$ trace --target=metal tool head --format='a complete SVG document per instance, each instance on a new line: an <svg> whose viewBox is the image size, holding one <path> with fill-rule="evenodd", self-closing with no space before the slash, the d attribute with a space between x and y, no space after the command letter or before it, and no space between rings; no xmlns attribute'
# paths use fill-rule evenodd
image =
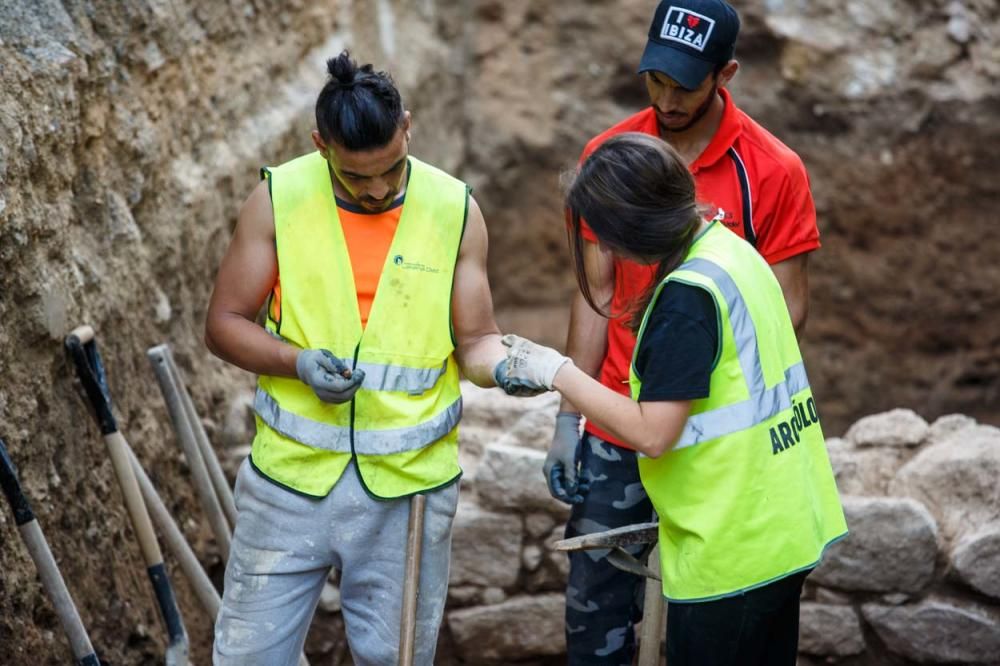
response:
<svg viewBox="0 0 1000 666"><path fill-rule="evenodd" d="M560 551L590 550L611 548L643 544L656 543L658 536L658 523L651 522L631 525L606 531L583 535L559 541L554 545L554 549Z"/></svg>

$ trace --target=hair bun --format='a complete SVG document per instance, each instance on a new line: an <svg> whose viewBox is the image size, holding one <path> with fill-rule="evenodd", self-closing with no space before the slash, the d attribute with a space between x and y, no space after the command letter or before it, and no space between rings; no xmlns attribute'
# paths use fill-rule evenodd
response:
<svg viewBox="0 0 1000 666"><path fill-rule="evenodd" d="M350 86L355 83L355 79L358 71L358 67L356 62L352 60L348 51L344 50L338 56L327 61L327 65L328 73L337 84L344 86Z"/></svg>

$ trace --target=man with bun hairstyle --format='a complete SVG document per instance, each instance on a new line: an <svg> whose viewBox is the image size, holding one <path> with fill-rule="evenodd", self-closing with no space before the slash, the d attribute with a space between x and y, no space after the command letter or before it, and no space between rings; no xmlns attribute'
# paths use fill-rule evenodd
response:
<svg viewBox="0 0 1000 666"><path fill-rule="evenodd" d="M431 666L447 590L451 529L458 499L457 427L462 409L458 372L481 387L495 386L498 376L509 393L530 395L544 388L506 380L505 355L494 318L486 270L487 236L483 215L465 184L408 154L412 119L389 75L358 64L345 52L327 62L330 76L316 103L315 151L261 172L262 180L242 206L232 241L220 267L206 320L206 344L219 357L259 376L255 405L257 431L249 458L241 465L235 486L238 515L215 637L215 664L296 665L315 608L331 569L339 569L342 610L355 665L388 666L397 664L410 497L426 494L414 664ZM263 306L264 327L254 322Z"/></svg>
<svg viewBox="0 0 1000 666"><path fill-rule="evenodd" d="M808 298L807 255L820 246L815 211L805 168L797 155L738 108L725 87L740 68L734 57L740 22L737 12L723 0L662 0L655 10L639 66L651 104L592 139L583 152L581 163L610 137L632 131L661 137L680 154L694 178L699 202L707 206L707 215L752 244L767 262L779 282L796 333L801 336L806 319ZM581 412L564 398L544 471L552 496L573 505L565 536L597 532L653 519L653 507L641 483L634 449L590 421L580 436ZM592 299L604 312L594 311L581 291L573 299L566 351L578 367L621 395L629 395L629 370L636 338L628 326L628 315L652 281L654 268L613 254L584 226L585 245L581 251ZM616 569L595 552L571 553L566 605L566 632L570 665L630 665L635 649L634 624L641 619L642 578ZM667 289L659 313L667 313L673 363L659 365L658 399L687 400L707 396L709 375L695 371L715 359L718 331L711 303L686 290Z"/></svg>

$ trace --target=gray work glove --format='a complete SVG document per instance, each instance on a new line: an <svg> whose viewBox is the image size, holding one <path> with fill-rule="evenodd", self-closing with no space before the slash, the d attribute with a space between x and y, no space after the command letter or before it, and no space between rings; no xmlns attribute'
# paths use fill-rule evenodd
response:
<svg viewBox="0 0 1000 666"><path fill-rule="evenodd" d="M506 380L511 381L519 381L553 390L552 384L557 373L566 363L571 363L571 360L554 349L540 345L521 337L509 334L502 337L502 344L508 348L507 355Z"/></svg>
<svg viewBox="0 0 1000 666"><path fill-rule="evenodd" d="M358 369L351 371L343 361L326 349L300 350L296 362L296 372L301 381L311 387L319 399L328 403L339 404L349 402L362 384L365 374L363 370Z"/></svg>
<svg viewBox="0 0 1000 666"><path fill-rule="evenodd" d="M558 412L554 436L544 463L543 469L550 494L556 499L568 504L579 504L584 501L584 497L590 485L584 480L579 480L578 469L581 445L580 426L581 414L572 412Z"/></svg>
<svg viewBox="0 0 1000 666"><path fill-rule="evenodd" d="M497 386L503 390L509 395L517 397L533 397L548 392L547 388L530 382L526 380L508 377L508 359L505 358L496 365L493 372L493 376Z"/></svg>

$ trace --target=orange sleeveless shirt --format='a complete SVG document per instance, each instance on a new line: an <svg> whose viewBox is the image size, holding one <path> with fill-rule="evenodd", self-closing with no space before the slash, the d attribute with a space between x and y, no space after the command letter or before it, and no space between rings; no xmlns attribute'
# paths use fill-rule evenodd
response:
<svg viewBox="0 0 1000 666"><path fill-rule="evenodd" d="M338 214L350 260L357 296L362 328L366 325L387 255L396 231L402 210L403 198L398 199L389 209L375 214L337 198ZM280 321L281 288L279 275L273 288L270 306L271 318Z"/></svg>
<svg viewBox="0 0 1000 666"><path fill-rule="evenodd" d="M337 203L339 216L350 258L357 295L362 327L366 326L374 297L401 214L403 199L397 200L389 209L376 213L371 213L338 199Z"/></svg>

